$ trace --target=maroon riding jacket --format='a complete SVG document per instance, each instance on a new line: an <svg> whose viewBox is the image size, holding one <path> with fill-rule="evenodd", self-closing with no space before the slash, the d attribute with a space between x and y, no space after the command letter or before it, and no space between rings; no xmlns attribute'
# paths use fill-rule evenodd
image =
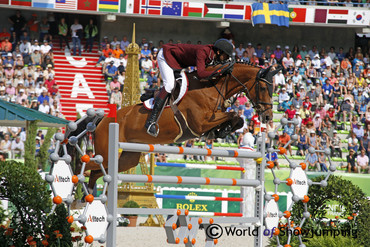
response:
<svg viewBox="0 0 370 247"><path fill-rule="evenodd" d="M197 73L200 78L206 78L210 76L214 71L205 71L206 64L212 63L214 56L213 45L204 45L182 44L164 44L163 47L163 54L165 58L168 65L173 69L181 69L186 68L190 66L197 66Z"/></svg>

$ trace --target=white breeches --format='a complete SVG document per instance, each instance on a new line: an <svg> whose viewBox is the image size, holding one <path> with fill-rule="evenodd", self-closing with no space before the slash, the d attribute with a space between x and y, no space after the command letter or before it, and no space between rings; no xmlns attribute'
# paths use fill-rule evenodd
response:
<svg viewBox="0 0 370 247"><path fill-rule="evenodd" d="M158 64L162 78L163 81L163 85L165 89L168 93L171 93L174 87L175 80L174 73L173 69L168 65L163 55L163 49L160 49L157 59L158 60Z"/></svg>

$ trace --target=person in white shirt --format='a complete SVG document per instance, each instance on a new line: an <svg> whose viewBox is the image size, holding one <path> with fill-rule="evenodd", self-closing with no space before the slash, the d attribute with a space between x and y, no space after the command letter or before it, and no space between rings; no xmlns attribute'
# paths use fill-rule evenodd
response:
<svg viewBox="0 0 370 247"><path fill-rule="evenodd" d="M83 32L83 28L81 24L80 25L78 19L75 19L73 25L71 25L72 36L73 46L73 55L76 56L76 46L78 46L79 52L79 56L81 56L81 37Z"/></svg>
<svg viewBox="0 0 370 247"><path fill-rule="evenodd" d="M31 54L31 46L30 42L29 42L25 39L24 39L19 46L20 52L22 53L23 57L28 56Z"/></svg>
<svg viewBox="0 0 370 247"><path fill-rule="evenodd" d="M126 36L123 36L122 40L120 44L120 46L123 51L125 51L126 47L131 43L128 41Z"/></svg>
<svg viewBox="0 0 370 247"><path fill-rule="evenodd" d="M46 41L45 39L43 45L40 46L40 50L43 57L44 57L50 52L51 48L50 44L49 46L47 39Z"/></svg>
<svg viewBox="0 0 370 247"><path fill-rule="evenodd" d="M274 77L275 90L279 89L278 88L278 86L284 86L285 84L285 79L284 74L283 76L281 69Z"/></svg>
<svg viewBox="0 0 370 247"><path fill-rule="evenodd" d="M11 146L11 150L12 158L14 159L16 155L16 154L20 154L20 158L22 158L24 153L24 143L21 141L20 136L17 136L12 142Z"/></svg>
<svg viewBox="0 0 370 247"><path fill-rule="evenodd" d="M285 87L283 87L282 90L282 92L280 92L279 97L279 104L283 103L285 101L289 101L290 98L288 93L287 92Z"/></svg>
<svg viewBox="0 0 370 247"><path fill-rule="evenodd" d="M31 45L31 53L32 53L36 50L40 50L40 47L38 43L38 40L35 40L33 45Z"/></svg>
<svg viewBox="0 0 370 247"><path fill-rule="evenodd" d="M116 47L116 45L120 45L121 43L122 42L118 41L116 36L114 36L113 41L112 40L111 45L112 47Z"/></svg>
<svg viewBox="0 0 370 247"><path fill-rule="evenodd" d="M144 60L142 60L141 65L141 76L143 79L145 75L146 78L147 76L150 72L153 67L153 63L149 58L149 56L146 56Z"/></svg>
<svg viewBox="0 0 370 247"><path fill-rule="evenodd" d="M318 72L321 72L321 66L320 57L317 53L315 56L314 54L314 59L312 61L313 68Z"/></svg>
<svg viewBox="0 0 370 247"><path fill-rule="evenodd" d="M243 43L240 43L238 48L235 49L236 53L236 54L240 60L243 56L243 52L246 50L243 48Z"/></svg>
<svg viewBox="0 0 370 247"><path fill-rule="evenodd" d="M330 60L334 60L334 59L336 56L335 49L332 45L332 47L330 47L330 53L329 51L328 56L332 59Z"/></svg>
<svg viewBox="0 0 370 247"><path fill-rule="evenodd" d="M41 105L40 105L38 110L41 112L46 113L44 114L49 114L50 112L50 107L46 99L45 99Z"/></svg>

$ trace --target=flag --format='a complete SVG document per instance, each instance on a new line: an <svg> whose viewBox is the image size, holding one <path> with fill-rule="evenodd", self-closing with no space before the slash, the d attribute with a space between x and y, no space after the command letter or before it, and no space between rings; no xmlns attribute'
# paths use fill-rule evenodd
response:
<svg viewBox="0 0 370 247"><path fill-rule="evenodd" d="M327 17L327 9L315 9L315 12L314 23L326 23Z"/></svg>
<svg viewBox="0 0 370 247"><path fill-rule="evenodd" d="M328 12L327 19L327 23L328 23L347 24L348 14L348 10L344 9L329 9Z"/></svg>
<svg viewBox="0 0 370 247"><path fill-rule="evenodd" d="M244 19L247 20L251 20L251 16L252 10L250 5L246 5L245 8L245 12Z"/></svg>
<svg viewBox="0 0 370 247"><path fill-rule="evenodd" d="M222 4L211 4L207 3L205 4L204 5L204 17L209 18L223 18L224 9L224 5Z"/></svg>
<svg viewBox="0 0 370 247"><path fill-rule="evenodd" d="M11 5L26 6L27 6L31 7L32 5L32 1L30 0L11 0Z"/></svg>
<svg viewBox="0 0 370 247"><path fill-rule="evenodd" d="M370 11L366 10L349 10L348 18L347 20L347 24L354 25L370 25Z"/></svg>
<svg viewBox="0 0 370 247"><path fill-rule="evenodd" d="M256 24L275 24L279 26L285 26L289 27L289 10L286 4L278 4L258 3L253 3L252 6L252 21L253 25Z"/></svg>
<svg viewBox="0 0 370 247"><path fill-rule="evenodd" d="M305 23L306 19L306 8L289 8L289 12L290 12L289 16L289 20L292 22L294 22Z"/></svg>
<svg viewBox="0 0 370 247"><path fill-rule="evenodd" d="M118 12L119 4L119 0L99 0L99 11L108 12Z"/></svg>
<svg viewBox="0 0 370 247"><path fill-rule="evenodd" d="M315 13L315 8L306 8L305 23L314 23Z"/></svg>
<svg viewBox="0 0 370 247"><path fill-rule="evenodd" d="M139 14L140 12L140 0L121 0L121 4L120 11L122 13L135 14Z"/></svg>
<svg viewBox="0 0 370 247"><path fill-rule="evenodd" d="M4 4L9 5L9 0L0 0L0 4Z"/></svg>
<svg viewBox="0 0 370 247"><path fill-rule="evenodd" d="M182 8L182 2L168 1L164 1L162 4L162 15L179 16L181 16Z"/></svg>
<svg viewBox="0 0 370 247"><path fill-rule="evenodd" d="M227 19L241 19L241 21L244 17L245 10L244 9L244 5L229 4L225 4L224 9L224 18Z"/></svg>
<svg viewBox="0 0 370 247"><path fill-rule="evenodd" d="M33 0L32 3L32 7L43 8L54 8L55 2L55 0Z"/></svg>
<svg viewBox="0 0 370 247"><path fill-rule="evenodd" d="M109 114L108 112L107 117L113 117L115 118L115 122L117 122L117 105L115 104L108 104Z"/></svg>
<svg viewBox="0 0 370 247"><path fill-rule="evenodd" d="M77 8L77 3L76 1L78 0L56 0L55 7L55 9L63 9L76 10Z"/></svg>
<svg viewBox="0 0 370 247"><path fill-rule="evenodd" d="M161 0L141 0L141 14L150 15L161 15Z"/></svg>
<svg viewBox="0 0 370 247"><path fill-rule="evenodd" d="M184 2L183 9L183 16L200 17L202 17L203 9L204 5L203 3L191 2Z"/></svg>
<svg viewBox="0 0 370 247"><path fill-rule="evenodd" d="M97 11L97 0L78 0L78 2L77 9L79 10L96 11Z"/></svg>

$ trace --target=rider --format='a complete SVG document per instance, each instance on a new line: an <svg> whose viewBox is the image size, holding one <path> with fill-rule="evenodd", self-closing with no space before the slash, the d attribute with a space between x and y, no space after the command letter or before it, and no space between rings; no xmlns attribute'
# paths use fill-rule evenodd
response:
<svg viewBox="0 0 370 247"><path fill-rule="evenodd" d="M190 66L196 66L199 79L212 77L216 71L209 71L205 70L207 65L217 64L218 62L222 62L232 57L234 47L232 43L225 39L219 39L214 44L204 45L180 44L165 44L158 54L158 64L163 82L163 86L154 101L154 107L144 126L147 128L147 133L156 137L158 134L159 130L156 125L159 116L169 96L175 85L175 71L176 73L176 77L179 77L179 71Z"/></svg>

